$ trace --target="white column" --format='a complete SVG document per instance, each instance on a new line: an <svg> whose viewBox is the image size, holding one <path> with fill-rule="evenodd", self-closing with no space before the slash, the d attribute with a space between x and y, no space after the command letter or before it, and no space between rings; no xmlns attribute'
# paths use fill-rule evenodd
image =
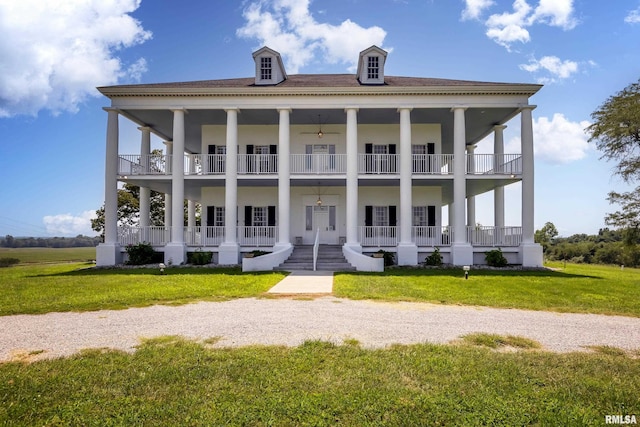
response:
<svg viewBox="0 0 640 427"><path fill-rule="evenodd" d="M279 116L279 134L278 167L278 240L276 247L283 248L291 246L290 235L290 117L291 109L287 108L278 108Z"/></svg>
<svg viewBox="0 0 640 427"><path fill-rule="evenodd" d="M196 226L196 201L192 200L188 200L187 205L187 227L191 228Z"/></svg>
<svg viewBox="0 0 640 427"><path fill-rule="evenodd" d="M100 266L114 265L120 263L122 259L118 242L117 228L118 192L118 155L119 133L119 114L116 109L104 108L108 115L106 138L105 169L105 208L104 243L101 243L96 249L96 264Z"/></svg>
<svg viewBox="0 0 640 427"><path fill-rule="evenodd" d="M165 227L168 227L169 231L173 223L172 218L172 197L170 191L169 193L165 193L164 222ZM170 141L165 141L164 143L166 147L165 151L166 153L166 158L168 163L171 164L172 160L173 152L173 143Z"/></svg>
<svg viewBox="0 0 640 427"><path fill-rule="evenodd" d="M172 202L171 209L173 222L171 229L171 241L165 246L165 262L169 262L177 265L184 263L186 259L186 247L184 243L184 166L185 132L184 120L185 112L183 109L177 109L173 111L173 145L172 168Z"/></svg>
<svg viewBox="0 0 640 427"><path fill-rule="evenodd" d="M412 108L403 107L398 109L400 116L400 240L397 248L398 262L399 265L417 265L417 246L411 240L412 220L412 153L411 142L412 140L410 115Z"/></svg>
<svg viewBox="0 0 640 427"><path fill-rule="evenodd" d="M346 152L347 156L346 181L346 245L359 252L363 251L358 240L358 140L357 117L358 108L353 107L349 107L345 109L347 115L346 132Z"/></svg>
<svg viewBox="0 0 640 427"><path fill-rule="evenodd" d="M454 158L453 162L454 184L453 223L452 262L455 265L469 265L473 264L473 251L471 246L467 241L465 214L466 182L466 134L465 111L468 107L457 106L452 108L454 115L454 130L453 134Z"/></svg>
<svg viewBox="0 0 640 427"><path fill-rule="evenodd" d="M523 266L530 267L534 267L543 266L542 247L534 242L534 155L533 140L532 117L532 110L536 107L531 105L522 106L521 113L521 133L522 155L522 227L523 237L521 251Z"/></svg>
<svg viewBox="0 0 640 427"><path fill-rule="evenodd" d="M139 201L139 223L140 227L148 227L150 224L150 188L145 186L140 186ZM148 127L140 127L138 128L141 132L141 148L140 152L141 156L141 161L146 170L149 165L150 145L150 133L151 129Z"/></svg>
<svg viewBox="0 0 640 427"><path fill-rule="evenodd" d="M219 264L228 265L236 265L239 261L239 247L237 243L237 174L238 158L237 154L238 140L238 131L237 118L239 110L235 108L229 108L225 110L227 114L226 139L226 161L225 184L225 236L224 241L219 248Z"/></svg>
<svg viewBox="0 0 640 427"><path fill-rule="evenodd" d="M504 194L504 186L499 186L494 189L494 226L500 228L505 226ZM494 153L498 159L499 164L504 163L501 159L504 152L504 140L503 133L506 126L504 125L496 125L494 128Z"/></svg>
<svg viewBox="0 0 640 427"><path fill-rule="evenodd" d="M476 196L467 196L467 226L475 226L476 224L475 198ZM473 156L476 146L467 146L466 151L468 160L468 164L470 169L469 172L471 173L475 172L475 159L468 156Z"/></svg>

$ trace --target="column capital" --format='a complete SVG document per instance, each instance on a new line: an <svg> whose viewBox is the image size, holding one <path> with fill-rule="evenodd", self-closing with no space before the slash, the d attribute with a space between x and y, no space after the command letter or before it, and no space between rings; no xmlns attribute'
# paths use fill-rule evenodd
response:
<svg viewBox="0 0 640 427"><path fill-rule="evenodd" d="M185 108L172 108L169 110L175 113L176 112L182 112L186 114L188 113L188 110Z"/></svg>
<svg viewBox="0 0 640 427"><path fill-rule="evenodd" d="M235 111L236 113L240 113L240 109L237 107L224 107L223 110L228 113L228 112Z"/></svg>
<svg viewBox="0 0 640 427"><path fill-rule="evenodd" d="M403 106L397 108L397 112L399 113L404 110L412 111L413 109L413 107Z"/></svg>
<svg viewBox="0 0 640 427"><path fill-rule="evenodd" d="M149 131L149 132L153 129L149 126L148 126L144 125L146 126L141 126L137 128L138 130L143 131Z"/></svg>
<svg viewBox="0 0 640 427"><path fill-rule="evenodd" d="M292 108L290 107L278 107L276 108L277 112L281 112L285 111L290 113L292 112Z"/></svg>
<svg viewBox="0 0 640 427"><path fill-rule="evenodd" d="M107 112L111 112L120 113L120 109L113 107L103 107L103 110Z"/></svg>
<svg viewBox="0 0 640 427"><path fill-rule="evenodd" d="M524 110L529 110L531 111L538 107L536 106L538 105L524 104L523 104L519 106L519 110L520 112Z"/></svg>
<svg viewBox="0 0 640 427"><path fill-rule="evenodd" d="M493 129L496 131L502 131L507 128L507 125L494 125Z"/></svg>
<svg viewBox="0 0 640 427"><path fill-rule="evenodd" d="M463 105L455 105L457 106L452 106L450 111L453 112L457 111L455 110L460 110L465 111L470 107Z"/></svg>
<svg viewBox="0 0 640 427"><path fill-rule="evenodd" d="M173 141L167 140L168 141L163 141L163 144L169 146L169 145L173 145Z"/></svg>
<svg viewBox="0 0 640 427"><path fill-rule="evenodd" d="M359 111L359 107L352 106L348 106L344 108L344 111L347 112L351 110L355 110L357 112Z"/></svg>

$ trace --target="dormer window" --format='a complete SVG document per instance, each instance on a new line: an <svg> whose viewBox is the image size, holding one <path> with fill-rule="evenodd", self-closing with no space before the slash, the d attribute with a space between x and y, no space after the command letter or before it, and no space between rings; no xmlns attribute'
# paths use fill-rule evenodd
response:
<svg viewBox="0 0 640 427"><path fill-rule="evenodd" d="M260 66L260 76L261 80L267 80L271 81L272 79L272 58L270 57L264 57L260 58L260 60L261 65Z"/></svg>
<svg viewBox="0 0 640 427"><path fill-rule="evenodd" d="M368 59L367 76L368 79L379 79L379 57L375 56L370 56L366 58Z"/></svg>
<svg viewBox="0 0 640 427"><path fill-rule="evenodd" d="M287 77L281 57L279 53L265 46L252 54L255 62L255 85L276 85L287 79Z"/></svg>
<svg viewBox="0 0 640 427"><path fill-rule="evenodd" d="M384 64L388 53L376 46L371 46L371 47L361 52L359 57L357 73L357 77L361 84L368 85L380 85L385 83L384 78Z"/></svg>

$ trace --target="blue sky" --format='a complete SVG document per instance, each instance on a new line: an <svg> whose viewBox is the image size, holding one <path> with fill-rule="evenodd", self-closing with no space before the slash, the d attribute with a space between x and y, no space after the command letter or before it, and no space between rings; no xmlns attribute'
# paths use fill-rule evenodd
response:
<svg viewBox="0 0 640 427"><path fill-rule="evenodd" d="M603 216L613 209L606 201L608 191L630 189L611 174L613 165L603 162L583 131L592 113L603 101L640 77L640 0L593 1L585 0L281 0L212 1L208 0L64 0L45 2L41 0L0 0L0 197L0 235L32 236L92 234L88 219L103 203L105 138L108 100L94 89L102 85L248 77L254 73L251 52L265 44L282 53L288 73L341 73L353 71L358 52L374 44L389 50L385 73L393 75L544 84L544 88L533 97L536 161L536 229L551 220L565 237L575 233L595 233L604 225ZM139 152L140 133L122 119L120 153ZM520 224L519 185L506 187L507 224ZM477 222L492 225L492 195L478 198ZM519 123L515 119L505 131L506 152L516 152L519 145ZM476 152L490 151L492 141L481 142Z"/></svg>

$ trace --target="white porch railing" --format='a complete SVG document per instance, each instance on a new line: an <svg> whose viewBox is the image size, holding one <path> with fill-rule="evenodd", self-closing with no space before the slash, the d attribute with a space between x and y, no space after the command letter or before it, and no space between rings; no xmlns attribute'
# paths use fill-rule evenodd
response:
<svg viewBox="0 0 640 427"><path fill-rule="evenodd" d="M399 156L396 154L358 154L358 172L361 174L395 174L399 173Z"/></svg>
<svg viewBox="0 0 640 427"><path fill-rule="evenodd" d="M127 227L118 227L118 241L121 246L134 245L144 242L148 243L154 246L163 246L170 241L170 228L162 226L138 227Z"/></svg>
<svg viewBox="0 0 640 427"><path fill-rule="evenodd" d="M398 242L397 230L397 226L360 226L358 231L359 233L359 240L362 246L372 246L376 247L397 246Z"/></svg>
<svg viewBox="0 0 640 427"><path fill-rule="evenodd" d="M452 241L453 229L447 226L443 227L435 226L414 226L412 229L412 241L418 246L436 247L439 246L450 246Z"/></svg>
<svg viewBox="0 0 640 427"><path fill-rule="evenodd" d="M158 155L154 154L142 155L137 155L120 155L118 165L118 175L163 175L171 173L171 155Z"/></svg>
<svg viewBox="0 0 640 427"><path fill-rule="evenodd" d="M278 154L238 154L238 174L277 174Z"/></svg>
<svg viewBox="0 0 640 427"><path fill-rule="evenodd" d="M291 154L290 170L291 174L346 174L346 154Z"/></svg>
<svg viewBox="0 0 640 427"><path fill-rule="evenodd" d="M519 154L469 154L467 157L466 174L487 175L499 174L508 175L522 175L522 156Z"/></svg>
<svg viewBox="0 0 640 427"><path fill-rule="evenodd" d="M225 233L225 226L208 226L204 227L200 226L194 227L185 227L185 243L189 246L219 246L224 241Z"/></svg>
<svg viewBox="0 0 640 427"><path fill-rule="evenodd" d="M278 237L278 226L238 226L237 231L238 243L242 246L274 246Z"/></svg>
<svg viewBox="0 0 640 427"><path fill-rule="evenodd" d="M453 173L453 154L412 154L412 170L414 174L442 175L451 174Z"/></svg>
<svg viewBox="0 0 640 427"><path fill-rule="evenodd" d="M467 228L467 241L473 245L471 246L488 246L492 247L499 246L519 246L522 241L522 227L518 226L499 227L487 226L471 226Z"/></svg>

